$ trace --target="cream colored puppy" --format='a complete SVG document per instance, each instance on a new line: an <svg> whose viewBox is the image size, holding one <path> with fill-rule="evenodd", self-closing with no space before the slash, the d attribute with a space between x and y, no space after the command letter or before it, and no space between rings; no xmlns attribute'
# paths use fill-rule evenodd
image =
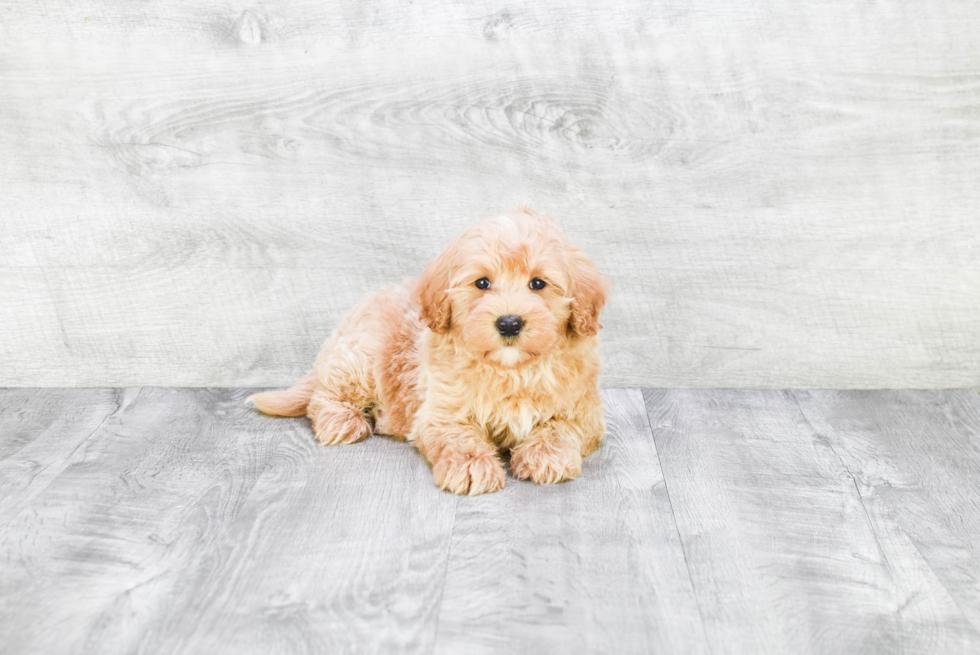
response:
<svg viewBox="0 0 980 655"><path fill-rule="evenodd" d="M251 398L260 410L272 415L309 417L318 440L327 445L355 443L376 432L412 441L431 464L436 485L457 494L476 494L503 489L506 478L500 452L509 450L512 474L544 485L578 477L583 458L598 446L605 432L602 403L599 392L598 315L605 302L606 283L585 253L565 238L553 219L524 208L482 221L463 232L412 281L386 288L353 309L323 346L311 372L289 391L259 393Z"/></svg>

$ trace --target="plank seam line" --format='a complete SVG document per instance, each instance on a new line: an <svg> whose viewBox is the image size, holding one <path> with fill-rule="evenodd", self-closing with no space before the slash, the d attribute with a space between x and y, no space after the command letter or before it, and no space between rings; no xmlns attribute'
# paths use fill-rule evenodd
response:
<svg viewBox="0 0 980 655"><path fill-rule="evenodd" d="M105 424L119 412L122 408L122 403L118 398L118 389L116 395L116 407L110 411L90 433L80 440L76 446L62 460L68 463L74 455L82 446L87 444L91 438L101 430ZM56 463L51 463L33 476L32 480L52 467ZM28 485L27 490L33 485ZM23 447L17 451L18 453Z"/></svg>
<svg viewBox="0 0 980 655"><path fill-rule="evenodd" d="M705 643L709 653L713 653L711 641L708 637L708 633L701 602L691 570L683 538L680 532L669 489L666 471L663 465L660 450L657 446L645 396L641 389L637 389L641 399L644 411L643 416L647 424L648 432L654 443L658 464L662 475L673 522L678 539L694 597L702 624L702 631Z"/></svg>
<svg viewBox="0 0 980 655"><path fill-rule="evenodd" d="M433 638L430 653L434 653L438 642L438 632L445 591L451 559L455 530L457 523L459 498L456 496L453 511L453 520L450 532L449 543L447 549L446 563L444 569L443 581L436 609L435 621L433 629Z"/></svg>
<svg viewBox="0 0 980 655"><path fill-rule="evenodd" d="M11 517L22 511L39 496L44 493L72 462L72 459L77 451L89 443L93 436L100 432L105 424L123 408L117 389L114 395L116 407L101 419L99 424L76 444L68 454L56 461L50 463L42 469L33 474L28 485L15 496L4 498L4 502L0 504L0 513ZM38 483L37 479L58 465L62 468L52 474L51 479ZM47 433L51 426L41 434ZM3 463L10 461L8 457Z"/></svg>
<svg viewBox="0 0 980 655"><path fill-rule="evenodd" d="M884 550L879 535L866 504L856 476L845 463L834 447L829 438L820 439L821 435L805 413L795 391L790 390L790 394L809 430L811 436L818 443L825 443L836 460L842 471L849 477L854 488L868 527L873 537L886 571L893 586L892 595L894 596L898 589L895 573L892 565ZM909 603L910 599L895 608L900 624L905 624L905 618L902 614L902 609ZM905 630L898 629L898 635L900 639L901 653L905 654ZM904 530L901 531L907 540L911 542Z"/></svg>
<svg viewBox="0 0 980 655"><path fill-rule="evenodd" d="M843 471L849 476L856 491L863 511L888 574L893 584L896 584L893 568L882 546L878 533L859 487L857 477L843 461L831 442L827 439L825 443L840 465ZM977 628L963 610L956 597L950 591L926 558L915 541L907 532L899 520L894 520L894 525L901 533L905 539L932 574L935 580L954 604L965 622L973 628L975 634L980 635ZM806 414L795 390L789 390L801 415L814 436L820 435ZM896 608L900 620L904 623L902 611L912 599L911 597ZM904 654L904 632L901 632L903 652ZM880 425L875 420L875 426L880 429Z"/></svg>
<svg viewBox="0 0 980 655"><path fill-rule="evenodd" d="M804 420L811 434L818 443L824 443L830 450L841 469L850 479L853 486L878 550L887 571L894 584L895 578L891 565L882 545L876 528L867 507L856 476L842 459L834 446L827 437L822 439L820 433L806 415L795 392L791 390L790 393L801 416Z"/></svg>
<svg viewBox="0 0 980 655"><path fill-rule="evenodd" d="M4 457L0 462L0 468L7 462L13 459L26 448L45 435L55 423L51 423L32 439L23 444L18 448ZM95 429L92 434L88 435L85 440L89 438L102 427L105 423L118 409L118 403L117 408L112 410L104 416L100 423ZM69 456L78 450L76 447ZM9 389L3 388L4 392ZM25 388L26 389L36 390L37 389Z"/></svg>

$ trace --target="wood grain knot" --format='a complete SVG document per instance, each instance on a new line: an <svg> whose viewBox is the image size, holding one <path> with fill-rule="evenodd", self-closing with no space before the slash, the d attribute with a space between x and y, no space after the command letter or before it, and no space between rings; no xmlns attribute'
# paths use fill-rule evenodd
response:
<svg viewBox="0 0 980 655"><path fill-rule="evenodd" d="M257 45L261 43L262 39L262 27L260 21L254 14L246 9L235 21L232 28L232 34L239 40L244 43L251 45Z"/></svg>
<svg viewBox="0 0 980 655"><path fill-rule="evenodd" d="M513 18L508 10L503 10L491 16L485 23L482 32L485 39L492 41L498 41L504 39L513 26Z"/></svg>

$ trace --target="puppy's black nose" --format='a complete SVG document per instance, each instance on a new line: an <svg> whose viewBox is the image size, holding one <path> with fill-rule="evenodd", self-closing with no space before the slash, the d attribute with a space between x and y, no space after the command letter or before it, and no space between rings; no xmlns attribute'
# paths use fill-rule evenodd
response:
<svg viewBox="0 0 980 655"><path fill-rule="evenodd" d="M514 315L500 316L495 323L497 330L502 336L509 337L513 337L518 335L524 326L524 321L518 316Z"/></svg>

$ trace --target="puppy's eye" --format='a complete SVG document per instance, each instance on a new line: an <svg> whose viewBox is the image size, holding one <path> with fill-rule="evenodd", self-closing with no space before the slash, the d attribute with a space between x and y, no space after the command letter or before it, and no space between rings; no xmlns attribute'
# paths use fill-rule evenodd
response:
<svg viewBox="0 0 980 655"><path fill-rule="evenodd" d="M489 289L491 285L491 281L486 277L482 277L475 282L475 286L480 289L483 290Z"/></svg>
<svg viewBox="0 0 980 655"><path fill-rule="evenodd" d="M540 290L546 287L547 283L543 280L538 278L533 278L529 285L532 290Z"/></svg>

